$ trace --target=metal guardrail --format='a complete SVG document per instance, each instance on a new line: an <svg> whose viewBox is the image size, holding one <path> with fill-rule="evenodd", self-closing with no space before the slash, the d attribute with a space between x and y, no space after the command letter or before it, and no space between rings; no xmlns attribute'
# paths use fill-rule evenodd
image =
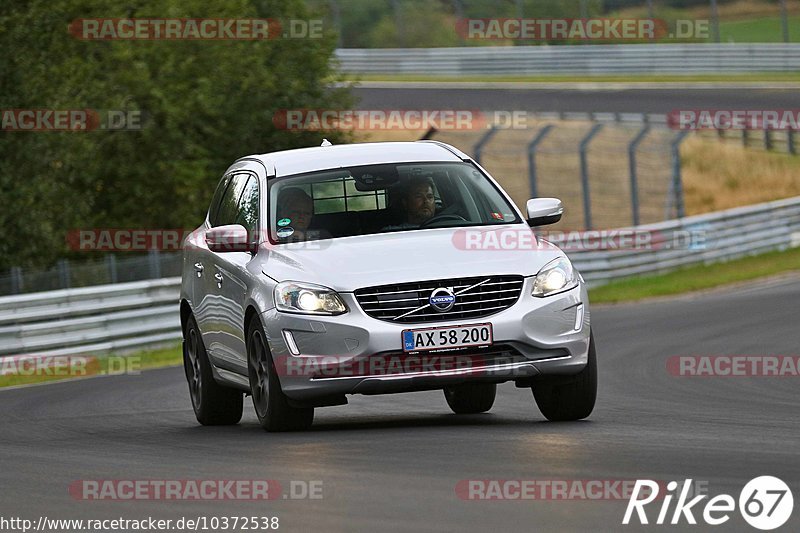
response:
<svg viewBox="0 0 800 533"><path fill-rule="evenodd" d="M686 266L724 261L776 250L782 250L800 246L800 197L782 200L628 228L652 236L651 246L641 249L593 251L589 250L567 251L568 255L590 286L597 286L616 280L637 275L665 273ZM698 237L694 244L686 245L690 237Z"/></svg>
<svg viewBox="0 0 800 533"><path fill-rule="evenodd" d="M503 47L499 46L443 48L376 49L337 49L335 53L342 71L352 74L415 74L447 76L476 75L535 75L558 74L600 75L633 73L642 74L674 74L772 72L797 71L800 67L800 43L718 44L714 43L690 44L647 44L552 46L523 46Z"/></svg>
<svg viewBox="0 0 800 533"><path fill-rule="evenodd" d="M18 295L0 298L0 359L7 356L29 354L67 355L118 352L133 348L161 345L179 340L181 335L178 303L180 278L173 277L160 279Z"/></svg>
<svg viewBox="0 0 800 533"><path fill-rule="evenodd" d="M66 355L107 353L177 342L181 338L178 301L180 278L172 278L19 295L0 298L0 358L26 354ZM590 286L598 286L613 280L631 276L666 272L685 266L721 261L768 251L800 246L800 197L631 228L654 236L652 249L632 250L566 251ZM669 244L689 233L703 236L703 247L670 247Z"/></svg>

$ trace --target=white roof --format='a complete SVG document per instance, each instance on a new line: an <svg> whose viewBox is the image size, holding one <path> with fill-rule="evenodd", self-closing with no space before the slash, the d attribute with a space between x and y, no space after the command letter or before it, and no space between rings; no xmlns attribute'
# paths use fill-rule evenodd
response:
<svg viewBox="0 0 800 533"><path fill-rule="evenodd" d="M419 162L455 162L470 159L467 155L452 146L437 142L417 141L419 142L389 142L346 144L295 149L251 156L243 159L256 159L262 162L267 169L268 176L285 176L320 170L363 165L386 163Z"/></svg>

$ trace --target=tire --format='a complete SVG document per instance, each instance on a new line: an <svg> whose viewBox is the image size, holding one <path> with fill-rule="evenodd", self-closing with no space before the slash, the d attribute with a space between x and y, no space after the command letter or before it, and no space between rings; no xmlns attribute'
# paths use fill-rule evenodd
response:
<svg viewBox="0 0 800 533"><path fill-rule="evenodd" d="M496 384L492 383L467 383L444 388L444 394L448 405L455 414L471 414L482 413L488 411L492 408L496 395Z"/></svg>
<svg viewBox="0 0 800 533"><path fill-rule="evenodd" d="M291 406L287 397L282 391L274 363L268 348L264 331L260 321L256 318L252 322L249 328L247 337L248 371L254 408L260 424L267 431L273 432L284 431L294 431L307 429L313 424L314 408L296 408Z"/></svg>
<svg viewBox="0 0 800 533"><path fill-rule="evenodd" d="M207 353L194 317L190 316L185 329L183 347L184 368L189 387L190 396L195 414L199 423L203 425L234 425L240 421L243 413L243 393L237 390L225 387L217 383L214 379Z"/></svg>
<svg viewBox="0 0 800 533"><path fill-rule="evenodd" d="M572 376L554 376L537 379L532 387L533 395L538 406L543 415L550 421L572 421L587 418L592 412L595 405L597 389L597 365L594 338L590 333L590 341L587 364L582 371Z"/></svg>

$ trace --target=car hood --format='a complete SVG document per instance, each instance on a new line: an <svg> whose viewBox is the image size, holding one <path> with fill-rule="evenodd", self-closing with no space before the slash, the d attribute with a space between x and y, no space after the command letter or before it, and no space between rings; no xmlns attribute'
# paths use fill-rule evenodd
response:
<svg viewBox="0 0 800 533"><path fill-rule="evenodd" d="M264 245L262 271L277 281L300 281L320 284L341 292L351 292L359 288L388 284L438 279L506 274L533 276L549 261L564 255L557 247L543 240L536 241L526 224L489 228L452 228L370 235L279 245Z"/></svg>

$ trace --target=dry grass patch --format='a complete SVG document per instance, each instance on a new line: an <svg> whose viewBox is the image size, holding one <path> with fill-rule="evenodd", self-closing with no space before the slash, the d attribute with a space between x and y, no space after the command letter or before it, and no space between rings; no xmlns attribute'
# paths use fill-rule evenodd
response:
<svg viewBox="0 0 800 533"><path fill-rule="evenodd" d="M687 215L704 213L791 197L800 195L800 157L743 147L734 143L725 143L715 139L691 137L682 146L683 177Z"/></svg>

